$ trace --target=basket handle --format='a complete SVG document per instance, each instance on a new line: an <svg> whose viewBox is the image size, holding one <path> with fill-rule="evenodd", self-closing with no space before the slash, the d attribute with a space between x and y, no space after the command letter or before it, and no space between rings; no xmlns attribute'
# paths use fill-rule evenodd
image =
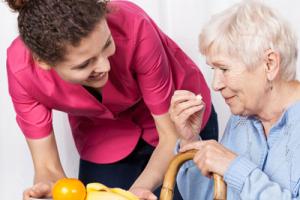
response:
<svg viewBox="0 0 300 200"><path fill-rule="evenodd" d="M173 199L174 187L177 173L181 165L188 160L192 160L194 156L197 151L195 150L191 150L183 153L180 153L174 157L170 163L167 171L165 175L162 187L160 196L160 200L171 200ZM214 184L214 197L213 195L214 200L226 200L226 185L221 176L216 174L213 174Z"/></svg>

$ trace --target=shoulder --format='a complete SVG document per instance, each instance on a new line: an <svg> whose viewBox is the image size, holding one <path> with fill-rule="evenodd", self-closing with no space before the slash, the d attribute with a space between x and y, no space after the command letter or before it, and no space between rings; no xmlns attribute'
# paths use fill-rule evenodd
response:
<svg viewBox="0 0 300 200"><path fill-rule="evenodd" d="M8 48L7 51L7 67L10 72L15 73L16 73L23 70L28 67L31 66L32 62L32 56L30 52L23 42L20 37L17 37L11 44Z"/></svg>
<svg viewBox="0 0 300 200"><path fill-rule="evenodd" d="M129 17L135 19L148 19L149 17L145 11L137 5L131 2L127 1L111 1L108 6L108 7L110 11L109 15L112 14L112 15L116 15L124 17Z"/></svg>
<svg viewBox="0 0 300 200"><path fill-rule="evenodd" d="M157 46L161 45L159 36L162 33L155 23L147 14L143 9L133 3L126 1L111 1L108 6L110 12L108 14L106 18L109 27L117 49L116 53L111 57L111 61L116 65L120 64L121 66L126 63L137 62L132 59L142 57L137 55L138 52L143 53L149 51L155 52L151 46Z"/></svg>
<svg viewBox="0 0 300 200"><path fill-rule="evenodd" d="M110 11L108 15L107 16L107 21L112 33L114 37L118 37L124 39L124 37L128 39L135 39L135 36L136 38L138 33L139 34L144 33L141 30L145 24L147 24L151 26L156 26L154 22L153 21L144 10L137 5L131 2L125 1L111 1L108 6L108 7Z"/></svg>

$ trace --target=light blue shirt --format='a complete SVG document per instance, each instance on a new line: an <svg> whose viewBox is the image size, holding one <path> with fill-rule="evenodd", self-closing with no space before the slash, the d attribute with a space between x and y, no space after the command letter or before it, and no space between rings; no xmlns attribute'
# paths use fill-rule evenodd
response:
<svg viewBox="0 0 300 200"><path fill-rule="evenodd" d="M266 140L262 124L259 120L253 117L231 116L224 133L221 143L239 156L233 161L224 175L224 179L227 184L227 200L243 199L252 200L275 200L300 199L299 191L300 183L300 101L291 106L286 110L278 121L271 129L268 137ZM212 199L213 194L213 181L201 175L199 170L191 160L182 166L178 174L177 181L180 192L185 200L207 200Z"/></svg>

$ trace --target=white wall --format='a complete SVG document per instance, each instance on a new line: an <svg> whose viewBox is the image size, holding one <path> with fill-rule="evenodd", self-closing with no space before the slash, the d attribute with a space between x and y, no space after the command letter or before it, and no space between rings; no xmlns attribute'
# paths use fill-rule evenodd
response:
<svg viewBox="0 0 300 200"><path fill-rule="evenodd" d="M10 99L7 89L7 83L5 63L6 57L6 49L10 43L17 34L16 25L16 15L10 11L6 4L0 1L0 25L1 29L0 34L0 91L1 91L0 104L0 192L2 200L14 200L21 199L22 190L32 184L33 168L30 155L23 136L16 124L14 111ZM210 68L206 66L204 60L198 53L197 44L197 37L204 22L208 20L212 13L222 10L238 0L175 0L154 0L150 1L142 0L131 0L138 4L148 12L163 30L183 48L200 67L210 85L212 76ZM65 170L68 176L77 177L78 168L78 156L71 138L69 125L68 125L65 114L58 112L54 112L54 126L61 156L62 162ZM278 9L290 22L298 33L300 33L300 12L298 12L300 5L300 1L296 0L291 0L287 1L281 0L264 0L270 5ZM222 132L229 115L229 111L219 94L212 92L213 101L219 116L220 127Z"/></svg>

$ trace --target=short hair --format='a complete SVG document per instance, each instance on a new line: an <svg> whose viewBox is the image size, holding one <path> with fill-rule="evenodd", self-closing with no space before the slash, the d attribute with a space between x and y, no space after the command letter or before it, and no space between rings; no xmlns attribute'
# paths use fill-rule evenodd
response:
<svg viewBox="0 0 300 200"><path fill-rule="evenodd" d="M209 22L204 27L199 37L200 53L208 57L210 53L224 53L229 56L233 56L242 61L248 69L254 68L263 58L264 52L269 49L272 49L280 54L280 75L283 80L294 80L296 76L297 46L297 39L295 34L291 29L288 23L281 18L280 15L270 8L260 2L247 0L234 5L220 13L213 16Z"/></svg>

